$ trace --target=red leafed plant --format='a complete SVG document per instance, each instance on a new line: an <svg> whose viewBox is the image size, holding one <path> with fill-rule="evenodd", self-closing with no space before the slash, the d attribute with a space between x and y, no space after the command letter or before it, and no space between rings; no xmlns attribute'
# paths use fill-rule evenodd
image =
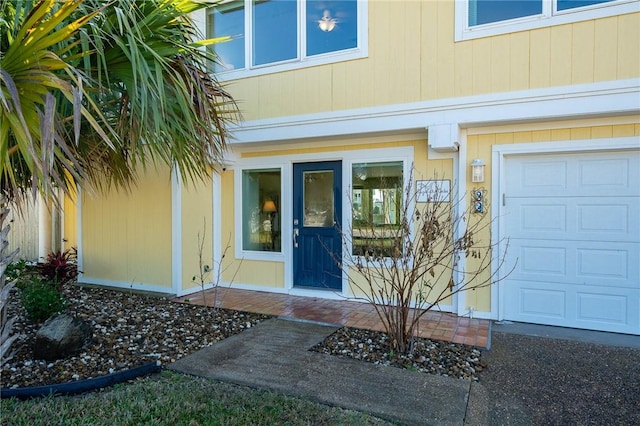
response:
<svg viewBox="0 0 640 426"><path fill-rule="evenodd" d="M63 252L59 251L53 252L48 255L45 262L39 263L37 267L40 274L45 280L57 283L58 287L76 279L78 274L77 263L77 251L74 247Z"/></svg>

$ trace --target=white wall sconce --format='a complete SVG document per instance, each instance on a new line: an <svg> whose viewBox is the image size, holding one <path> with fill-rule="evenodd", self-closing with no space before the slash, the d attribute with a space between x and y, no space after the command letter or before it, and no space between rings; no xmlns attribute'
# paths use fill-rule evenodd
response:
<svg viewBox="0 0 640 426"><path fill-rule="evenodd" d="M474 183L481 183L485 181L484 174L485 164L482 159L476 158L471 163L471 181Z"/></svg>

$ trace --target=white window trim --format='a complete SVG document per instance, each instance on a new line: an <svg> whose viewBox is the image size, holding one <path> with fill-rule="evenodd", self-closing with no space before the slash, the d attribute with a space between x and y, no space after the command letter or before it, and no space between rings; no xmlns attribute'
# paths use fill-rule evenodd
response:
<svg viewBox="0 0 640 426"><path fill-rule="evenodd" d="M243 234L244 230L242 225L243 193L243 172L261 169L280 170L281 175L280 196L281 210L283 206L290 205L289 195L285 192L285 184L290 179L284 174L287 169L286 164L282 163L272 163L267 161L234 168L234 179L235 195L234 199L235 223L235 255L236 259L240 259L283 262L285 258L283 243L279 252L273 251L245 250L243 247ZM280 211L281 229L284 223L284 211ZM280 237L284 239L282 232Z"/></svg>
<svg viewBox="0 0 640 426"><path fill-rule="evenodd" d="M468 0L455 0L455 42L461 41L541 28L625 14L640 12L640 0L620 0L610 3L605 3L562 11L556 11L556 2L551 0L543 0L543 9L542 14L475 26L470 28L468 24Z"/></svg>
<svg viewBox="0 0 640 426"><path fill-rule="evenodd" d="M302 56L302 46L306 45L306 33L300 24L298 28L298 44L297 58L276 63L265 64L256 66L251 65L252 60L251 53L253 48L250 35L246 33L245 58L245 68L236 70L217 72L216 76L219 81L226 81L299 69L308 67L329 64L368 57L368 0L357 0L357 22L358 30L357 34L358 44L356 48L312 56ZM306 3L302 0L298 9L298 23L302 22L306 13ZM245 28L251 28L252 16L252 8L245 8ZM206 16L200 20L202 33L207 35L206 20Z"/></svg>

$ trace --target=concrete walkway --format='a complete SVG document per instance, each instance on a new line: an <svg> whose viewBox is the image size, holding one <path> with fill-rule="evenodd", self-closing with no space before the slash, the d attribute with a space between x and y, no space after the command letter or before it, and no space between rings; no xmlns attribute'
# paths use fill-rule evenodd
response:
<svg viewBox="0 0 640 426"><path fill-rule="evenodd" d="M335 331L339 327L280 319L271 319L237 335L223 340L169 365L170 369L183 373L274 391L328 405L366 412L378 417L405 424L446 425L482 424L483 406L481 393L466 415L471 382L463 380L413 372L309 351L310 348Z"/></svg>

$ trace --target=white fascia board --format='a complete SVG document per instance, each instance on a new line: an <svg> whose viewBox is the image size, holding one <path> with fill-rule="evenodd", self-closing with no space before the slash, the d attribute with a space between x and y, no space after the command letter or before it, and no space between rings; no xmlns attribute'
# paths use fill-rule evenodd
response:
<svg viewBox="0 0 640 426"><path fill-rule="evenodd" d="M640 112L640 78L539 89L508 92L376 107L248 121L230 129L233 137L231 144L239 144L281 141L297 141L313 138L340 137L367 134L380 134L413 131L424 131L430 125L456 123L463 128L476 126L597 117L612 115L633 114Z"/></svg>

